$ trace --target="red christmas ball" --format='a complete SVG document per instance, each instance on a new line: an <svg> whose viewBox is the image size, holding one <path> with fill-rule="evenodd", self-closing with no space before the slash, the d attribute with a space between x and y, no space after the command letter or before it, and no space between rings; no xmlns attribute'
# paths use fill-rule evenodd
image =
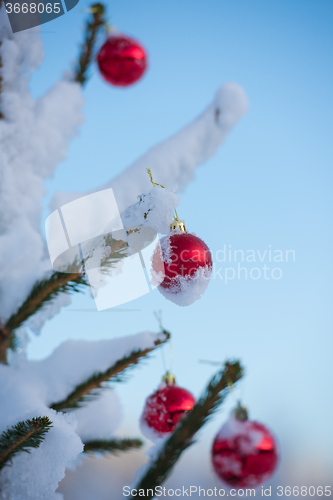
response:
<svg viewBox="0 0 333 500"><path fill-rule="evenodd" d="M161 291L166 297L181 305L188 305L198 299L207 287L210 278L212 267L212 258L211 253L207 245L199 238L194 234L178 231L161 238L160 245L155 252L152 258L152 266L153 274L159 278L159 286L166 291ZM174 297L175 294L180 297Z"/></svg>
<svg viewBox="0 0 333 500"><path fill-rule="evenodd" d="M174 431L179 421L185 413L192 409L195 403L195 398L190 392L185 389L178 386L174 383L162 383L158 390L148 397L145 404L141 419L141 429L144 435L152 440L166 436Z"/></svg>
<svg viewBox="0 0 333 500"><path fill-rule="evenodd" d="M230 487L236 488L249 487L256 487L264 482L271 477L277 467L278 457L276 443L274 438L270 431L263 425L255 421L243 420L239 420L233 416L229 420L220 430L213 443L212 452L212 462L214 470L220 479Z"/></svg>
<svg viewBox="0 0 333 500"><path fill-rule="evenodd" d="M144 73L147 67L147 56L144 48L135 40L124 35L110 35L101 48L97 56L97 60L100 72L102 76L105 80L113 85L123 87L131 85L140 79Z"/></svg>

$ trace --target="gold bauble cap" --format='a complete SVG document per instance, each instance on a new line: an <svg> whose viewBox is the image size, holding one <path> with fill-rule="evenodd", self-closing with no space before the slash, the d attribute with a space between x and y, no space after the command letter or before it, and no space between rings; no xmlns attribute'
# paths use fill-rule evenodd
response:
<svg viewBox="0 0 333 500"><path fill-rule="evenodd" d="M168 385L176 384L175 383L175 379L174 375L167 371L165 375L163 376L162 381L162 382L167 384Z"/></svg>
<svg viewBox="0 0 333 500"><path fill-rule="evenodd" d="M176 219L170 224L170 231L177 232L187 232L186 229L184 221Z"/></svg>

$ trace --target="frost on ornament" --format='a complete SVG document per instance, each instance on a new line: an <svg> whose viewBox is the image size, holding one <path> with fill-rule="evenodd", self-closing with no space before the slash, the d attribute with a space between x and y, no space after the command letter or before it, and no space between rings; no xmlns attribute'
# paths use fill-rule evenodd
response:
<svg viewBox="0 0 333 500"><path fill-rule="evenodd" d="M172 232L161 239L160 245L153 254L152 261L152 274L159 283L162 282L158 288L161 293L164 297L180 306L187 306L199 299L205 291L210 280L212 269L212 258L211 253L207 245L193 233L181 232ZM164 280L161 282L161 271L160 270L164 263Z"/></svg>
<svg viewBox="0 0 333 500"><path fill-rule="evenodd" d="M163 382L155 392L147 398L140 421L140 427L143 435L154 442L159 442L174 431L178 423L184 415L184 414L192 409L195 403L195 398L189 391L176 385L173 378L173 382Z"/></svg>
<svg viewBox="0 0 333 500"><path fill-rule="evenodd" d="M241 420L232 415L228 421L224 424L215 438L212 449L212 462L214 470L217 475L222 482L230 487L236 488L249 487L257 487L269 479L275 471L278 460L277 450L275 440L270 431L262 424L254 421L246 420Z"/></svg>

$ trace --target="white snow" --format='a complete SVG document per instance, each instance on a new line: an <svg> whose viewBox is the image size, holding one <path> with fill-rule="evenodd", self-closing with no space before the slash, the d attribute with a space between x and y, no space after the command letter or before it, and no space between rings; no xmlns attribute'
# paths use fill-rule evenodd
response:
<svg viewBox="0 0 333 500"><path fill-rule="evenodd" d="M204 267L199 267L192 276L183 276L179 275L172 280L172 287L168 288L165 288L161 286L158 287L159 292L167 299L182 307L191 305L197 300L201 298L209 283L212 270L208 265Z"/></svg>
<svg viewBox="0 0 333 500"><path fill-rule="evenodd" d="M122 419L122 410L117 396L114 390L110 388L104 388L99 397L93 400L88 404L75 411L78 421L77 434L80 436L83 442L99 439L110 439L120 424Z"/></svg>
<svg viewBox="0 0 333 500"><path fill-rule="evenodd" d="M114 192L120 213L136 202L138 196L149 193L151 189L151 184L145 169L150 168L155 182L169 188L177 184L180 191L194 178L194 173L197 166L202 164L214 154L219 146L224 142L226 135L247 111L247 98L242 88L237 83L226 83L218 91L213 101L203 113L193 122L182 129L172 137L154 147L115 178L99 189L103 189L111 187ZM51 209L53 210L87 193L67 193L57 192L51 204Z"/></svg>
<svg viewBox="0 0 333 500"><path fill-rule="evenodd" d="M217 435L218 439L229 439L234 437L237 435L246 438L239 441L241 451L246 454L253 450L262 440L265 434L259 430L253 428L253 422L249 420L242 421L234 417L233 412L227 422L223 425Z"/></svg>
<svg viewBox="0 0 333 500"><path fill-rule="evenodd" d="M174 210L178 207L180 200L174 191L176 189L176 185L170 189L165 189L159 186L154 186L149 193L141 196L138 202L132 205L125 210L122 215L122 219L125 226L135 226L144 225L155 229L157 233L165 234L170 231L170 225L174 217Z"/></svg>
<svg viewBox="0 0 333 500"><path fill-rule="evenodd" d="M169 436L169 433L162 433L157 431L151 427L148 426L144 419L144 415L142 413L139 423L140 429L144 437L148 439L154 443L157 444L163 443Z"/></svg>
<svg viewBox="0 0 333 500"><path fill-rule="evenodd" d="M149 448L145 453L148 459L148 461L141 467L137 470L131 483L129 484L130 488L135 488L140 482L143 477L150 467L151 463L157 458L160 451L163 447L166 440L168 439L169 435L163 438L161 436L160 438L152 436L153 437L154 445Z"/></svg>
<svg viewBox="0 0 333 500"><path fill-rule="evenodd" d="M102 372L106 370L118 360L128 355L134 350L139 348L141 349L152 348L156 340L164 339L165 335L162 333L156 335L150 332L144 332L129 336L116 338L112 340L102 340L94 342L88 341L68 341L62 344L47 358L43 360L22 362L20 372L33 380L31 381L38 386L43 398L48 405L62 400L80 383L90 377L96 372Z"/></svg>
<svg viewBox="0 0 333 500"><path fill-rule="evenodd" d="M3 79L3 91L1 95L1 107L4 117L0 122L0 317L3 322L22 303L35 281L42 276L50 267L50 261L45 251L45 243L39 229L42 206L42 199L45 194L44 182L46 178L51 177L57 164L65 158L69 144L83 120L81 110L83 103L80 84L64 81L56 83L48 93L36 101L31 98L29 88L30 74L39 67L43 57L43 52L38 29L28 30L12 35L7 15L3 7L0 16L0 54L2 62L1 75Z"/></svg>
<svg viewBox="0 0 333 500"><path fill-rule="evenodd" d="M43 58L43 51L37 28L17 33L13 36L3 4L0 14L0 53L2 64L0 71L3 82L0 107L5 117L0 122L0 319L3 323L15 312L25 299L36 281L49 275L52 270L44 239L40 231L40 222L45 179L52 177L57 164L65 159L68 147L83 121L82 112L83 102L81 86L66 77L55 85L41 98L35 100L30 96L29 83L32 72L38 68ZM160 336L147 332L136 335L107 341L92 342L74 341L64 343L46 360L28 362L23 355L10 356L11 366L0 365L0 432L22 420L47 414L53 422L53 426L38 449L32 450L31 454L21 453L13 458L13 464L2 470L0 477L0 489L3 500L60 500L62 495L55 493L59 482L64 476L66 465L75 462L82 449L82 439L109 438L119 424L121 417L120 405L114 390L104 389L96 400L88 402L85 407L68 414L53 412L47 405L63 399L81 382L98 371L102 371L134 349L151 347ZM117 177L100 189L112 187L124 225L144 225L166 234L179 200L175 189L182 190L194 176L195 168L213 155L229 131L246 111L247 103L244 92L238 85L230 83L220 89L212 103L199 118L171 138L156 146ZM45 322L59 312L70 300L68 296L60 296L34 316L17 332L22 341L22 353L27 339L26 326L38 333ZM98 265L108 254L109 248L99 242L100 247L84 249L89 255L91 265ZM58 193L53 200L53 210L79 197L80 193ZM155 181L167 188L152 187L145 168L151 169ZM182 283L182 296L186 296L186 284Z"/></svg>
<svg viewBox="0 0 333 500"><path fill-rule="evenodd" d="M62 308L67 306L71 303L71 299L70 295L66 294L60 294L47 304L38 312L27 320L27 325L36 335L40 334L42 328L45 322L53 317L60 312Z"/></svg>
<svg viewBox="0 0 333 500"><path fill-rule="evenodd" d="M21 360L21 364L14 366L0 365L0 392L1 408L6 410L0 412L0 433L19 421L34 417L48 415L53 422L53 426L46 435L45 439L39 448L31 450L31 454L21 453L14 457L12 466L5 467L0 475L0 488L3 499L9 500L48 499L52 500L60 497L54 494L59 482L64 477L66 465L73 462L83 449L82 440L109 439L119 425L121 418L121 407L114 390L105 387L95 400L87 401L83 407L66 414L49 409L48 405L64 398L80 383L97 372L105 370L116 361L136 349L145 349L153 346L156 340L165 338L163 333L157 334L144 332L129 337L95 342L70 341L63 344L47 359L40 361L31 361Z"/></svg>
<svg viewBox="0 0 333 500"><path fill-rule="evenodd" d="M31 454L21 453L14 457L12 465L4 468L0 475L0 488L3 500L25 500L29 499L38 500L47 498L52 499L57 498L54 494L59 482L65 476L65 468L67 461L72 459L81 452L83 448L81 440L75 432L76 424L74 415L57 414L48 408L39 394L38 385L20 371L8 366L0 365L0 391L1 407L6 409L0 413L0 432L15 424L19 421L34 417L48 415L53 422L53 426L49 431L40 447L31 451Z"/></svg>

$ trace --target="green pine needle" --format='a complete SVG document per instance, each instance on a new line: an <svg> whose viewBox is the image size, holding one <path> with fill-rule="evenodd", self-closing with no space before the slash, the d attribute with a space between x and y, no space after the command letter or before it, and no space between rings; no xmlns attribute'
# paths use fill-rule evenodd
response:
<svg viewBox="0 0 333 500"><path fill-rule="evenodd" d="M84 445L84 453L91 453L91 454L99 452L102 453L108 453L116 455L121 451L127 451L142 448L143 442L139 439L131 439L127 438L125 439L97 440L88 441Z"/></svg>
<svg viewBox="0 0 333 500"><path fill-rule="evenodd" d="M54 272L50 277L36 282L27 298L20 307L17 312L12 315L7 322L5 327L8 332L11 332L19 327L30 317L40 310L44 305L52 300L61 293L79 292L84 287L88 285L87 279L83 275L76 273L68 273Z"/></svg>
<svg viewBox="0 0 333 500"><path fill-rule="evenodd" d="M169 437L153 462L136 487L137 490L142 489L147 492L148 489L153 490L159 485L165 481L183 451L195 442L195 435L206 422L226 397L232 385L236 383L243 375L243 370L239 362L237 361L232 363L227 362L222 370L214 376L196 404L190 412L183 418L173 434ZM148 494L145 498L153 498L153 496Z"/></svg>
<svg viewBox="0 0 333 500"><path fill-rule="evenodd" d="M47 416L39 417L24 421L18 422L17 424L3 432L0 437L0 470L18 453L24 451L30 453L29 448L38 448L52 425L52 423Z"/></svg>
<svg viewBox="0 0 333 500"><path fill-rule="evenodd" d="M81 51L76 70L74 80L82 85L85 83L88 77L88 69L93 59L93 55L97 37L99 31L102 26L107 24L104 17L105 9L104 5L100 3L96 3L90 6L91 11L91 15L86 24L85 33L85 37L81 47Z"/></svg>
<svg viewBox="0 0 333 500"><path fill-rule="evenodd" d="M139 349L134 350L127 356L119 360L104 372L98 372L91 376L87 380L80 384L62 401L54 403L49 407L57 411L61 411L68 410L80 407L85 401L98 395L98 391L105 381L120 382L124 380L124 372L138 364L141 360L149 355L155 348L169 340L170 336L169 332L164 330L165 339L156 341L154 346L143 350Z"/></svg>

